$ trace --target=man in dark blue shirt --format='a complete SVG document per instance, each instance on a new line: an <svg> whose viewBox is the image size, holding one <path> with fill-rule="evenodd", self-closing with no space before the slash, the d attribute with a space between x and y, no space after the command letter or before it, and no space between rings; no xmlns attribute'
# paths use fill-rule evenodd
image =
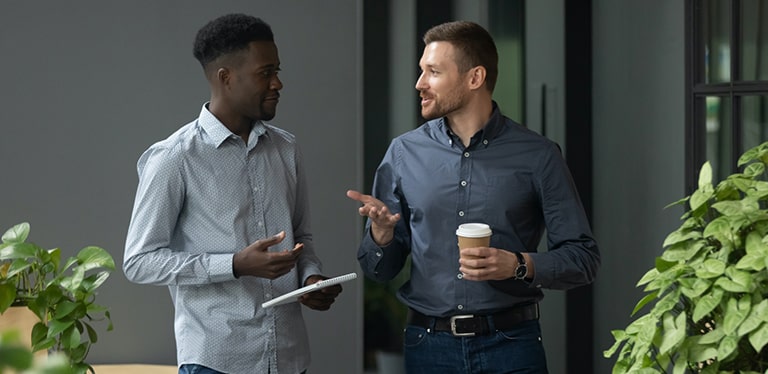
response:
<svg viewBox="0 0 768 374"><path fill-rule="evenodd" d="M431 28L424 36L425 48L419 64L422 72L415 85L421 96L421 114L429 122L394 139L376 172L372 196L350 190L346 195L362 203L358 213L368 218L366 232L357 255L365 275L379 281L389 281L401 271L410 253L412 261L410 278L397 293L410 310L404 345L408 373L481 372L547 373L546 360L540 336L538 301L543 298L542 288L564 290L593 282L600 263L600 255L572 178L557 144L504 117L492 97L497 74L498 57L494 41L485 29L471 22L451 22ZM460 259L456 235L458 225L471 222L487 223L494 230L489 247L464 248L460 254L478 257ZM546 231L548 251L538 254L537 246Z"/></svg>

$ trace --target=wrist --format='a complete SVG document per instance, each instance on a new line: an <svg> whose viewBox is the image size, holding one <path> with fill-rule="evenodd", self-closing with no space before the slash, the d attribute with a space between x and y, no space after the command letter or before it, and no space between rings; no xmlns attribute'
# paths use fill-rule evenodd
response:
<svg viewBox="0 0 768 374"><path fill-rule="evenodd" d="M393 239L394 235L394 229L384 229L371 225L371 238L379 247L383 247L389 245Z"/></svg>

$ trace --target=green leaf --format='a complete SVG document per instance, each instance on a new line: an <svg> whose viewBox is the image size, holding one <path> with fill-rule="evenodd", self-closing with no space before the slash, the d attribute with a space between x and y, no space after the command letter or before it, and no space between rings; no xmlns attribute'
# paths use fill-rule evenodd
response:
<svg viewBox="0 0 768 374"><path fill-rule="evenodd" d="M702 166L699 173L698 188L700 189L704 188L708 186L712 186L712 169L711 165L709 161L706 161Z"/></svg>
<svg viewBox="0 0 768 374"><path fill-rule="evenodd" d="M757 352L761 352L761 351L768 341L768 323L763 323L760 327L749 334L749 341L752 346Z"/></svg>
<svg viewBox="0 0 768 374"><path fill-rule="evenodd" d="M731 231L731 226L729 221L727 217L721 216L714 219L705 227L703 235L706 237L713 237L721 241L725 245L732 240L733 235Z"/></svg>
<svg viewBox="0 0 768 374"><path fill-rule="evenodd" d="M2 241L5 243L21 243L25 242L29 234L30 230L30 225L26 222L17 224L10 229L5 232L2 236Z"/></svg>
<svg viewBox="0 0 768 374"><path fill-rule="evenodd" d="M726 335L721 328L717 328L706 333L700 337L697 342L699 344L710 344L718 342Z"/></svg>
<svg viewBox="0 0 768 374"><path fill-rule="evenodd" d="M714 284L719 287L729 292L738 293L746 293L750 292L750 289L741 284L737 283L730 279L723 277L716 280Z"/></svg>
<svg viewBox="0 0 768 374"><path fill-rule="evenodd" d="M79 330L73 325L65 331L62 337L62 343L65 348L72 348L77 347L80 343L81 336Z"/></svg>
<svg viewBox="0 0 768 374"><path fill-rule="evenodd" d="M16 297L17 289L15 283L0 283L0 314L4 313L13 303Z"/></svg>
<svg viewBox="0 0 768 374"><path fill-rule="evenodd" d="M105 268L111 270L115 270L115 264L113 258L107 251L102 248L94 246L84 247L78 254L77 259L79 260L80 266L84 268L85 271L97 268Z"/></svg>
<svg viewBox="0 0 768 374"><path fill-rule="evenodd" d="M658 277L659 273L659 272L656 268L652 268L643 275L636 285L638 287L643 285L654 280Z"/></svg>
<svg viewBox="0 0 768 374"><path fill-rule="evenodd" d="M54 337L58 335L74 325L74 322L72 321L51 320L49 323L49 327L47 337Z"/></svg>
<svg viewBox="0 0 768 374"><path fill-rule="evenodd" d="M78 304L67 300L60 303L56 308L53 318L58 320L63 318L67 316L71 313L77 308Z"/></svg>
<svg viewBox="0 0 768 374"><path fill-rule="evenodd" d="M662 246L666 248L672 245L690 240L695 239L701 238L702 235L701 232L693 230L689 230L678 230L673 232L668 235L664 242Z"/></svg>
<svg viewBox="0 0 768 374"><path fill-rule="evenodd" d="M736 215L740 214L747 209L741 201L721 201L716 203L712 204L712 207L722 214L728 216ZM757 210L757 207L755 207L750 210Z"/></svg>
<svg viewBox="0 0 768 374"><path fill-rule="evenodd" d="M733 353L735 352L738 345L738 338L731 336L725 336L720 342L717 351L717 356L720 361L724 360Z"/></svg>
<svg viewBox="0 0 768 374"><path fill-rule="evenodd" d="M683 341L686 335L686 317L685 313L681 313L676 317L669 313L665 313L662 319L664 328L663 332L662 341L659 350L659 354L665 354L678 347Z"/></svg>
<svg viewBox="0 0 768 374"><path fill-rule="evenodd" d="M735 265L736 269L747 270L760 271L766 268L766 258L768 258L765 254L753 253L748 253L742 257Z"/></svg>
<svg viewBox="0 0 768 374"><path fill-rule="evenodd" d="M723 296L723 290L715 288L709 293L704 295L694 307L694 311L692 315L692 319L695 323L699 321L717 307L721 300Z"/></svg>
<svg viewBox="0 0 768 374"><path fill-rule="evenodd" d="M695 345L689 348L689 362L703 362L717 357L717 349L711 345Z"/></svg>
<svg viewBox="0 0 768 374"><path fill-rule="evenodd" d="M736 331L739 326L749 314L751 309L751 299L748 297L744 297L738 300L732 298L727 301L725 310L723 312L724 315L723 320L723 329L725 334L729 335Z"/></svg>
<svg viewBox="0 0 768 374"><path fill-rule="evenodd" d="M31 243L25 243L14 243L3 247L0 251L0 260L21 259L27 259L36 257L40 250L40 248L35 245Z"/></svg>
<svg viewBox="0 0 768 374"><path fill-rule="evenodd" d="M765 165L761 163L752 163L746 167L744 171L744 175L751 178L755 178L760 176L761 175L765 172Z"/></svg>
<svg viewBox="0 0 768 374"><path fill-rule="evenodd" d="M710 187L708 190L699 189L693 192L690 198L689 203L691 211L695 211L706 204L713 196L713 192Z"/></svg>
<svg viewBox="0 0 768 374"><path fill-rule="evenodd" d="M13 344L8 344L4 343L0 347L0 362L3 367L15 369L13 372L21 372L31 367L33 362L33 354L21 345Z"/></svg>
<svg viewBox="0 0 768 374"><path fill-rule="evenodd" d="M700 278L684 278L679 281L681 288L681 293L690 299L698 297L708 290L712 283L710 281Z"/></svg>
<svg viewBox="0 0 768 374"><path fill-rule="evenodd" d="M658 292L654 291L654 292L648 294L639 301L636 305L631 314L632 317L647 304L652 301L656 299Z"/></svg>
<svg viewBox="0 0 768 374"><path fill-rule="evenodd" d="M698 277L707 279L716 277L722 275L725 271L726 263L722 261L713 259L706 259L702 265L695 273Z"/></svg>

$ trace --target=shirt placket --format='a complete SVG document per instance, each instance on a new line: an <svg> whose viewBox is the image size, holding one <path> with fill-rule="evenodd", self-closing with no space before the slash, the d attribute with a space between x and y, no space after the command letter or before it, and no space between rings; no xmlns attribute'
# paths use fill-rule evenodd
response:
<svg viewBox="0 0 768 374"><path fill-rule="evenodd" d="M454 227L458 227L461 223L466 223L470 207L470 203L472 159L472 153L468 148L464 148L460 154L461 160L460 164L459 177L457 189L458 193L457 198L457 208L455 213L456 221ZM457 271L457 277L456 298L455 307L460 311L464 309L468 302L468 297L466 283L463 279L463 275ZM456 257L456 261L458 261L458 246L456 246L453 251Z"/></svg>

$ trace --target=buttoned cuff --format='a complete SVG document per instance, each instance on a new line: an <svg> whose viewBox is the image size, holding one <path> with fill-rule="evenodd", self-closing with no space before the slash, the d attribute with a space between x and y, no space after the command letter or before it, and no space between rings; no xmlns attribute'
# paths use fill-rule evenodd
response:
<svg viewBox="0 0 768 374"><path fill-rule="evenodd" d="M235 279L233 271L233 254L229 253L230 254L212 254L208 256L208 262L207 267L209 279L212 283L228 281Z"/></svg>

